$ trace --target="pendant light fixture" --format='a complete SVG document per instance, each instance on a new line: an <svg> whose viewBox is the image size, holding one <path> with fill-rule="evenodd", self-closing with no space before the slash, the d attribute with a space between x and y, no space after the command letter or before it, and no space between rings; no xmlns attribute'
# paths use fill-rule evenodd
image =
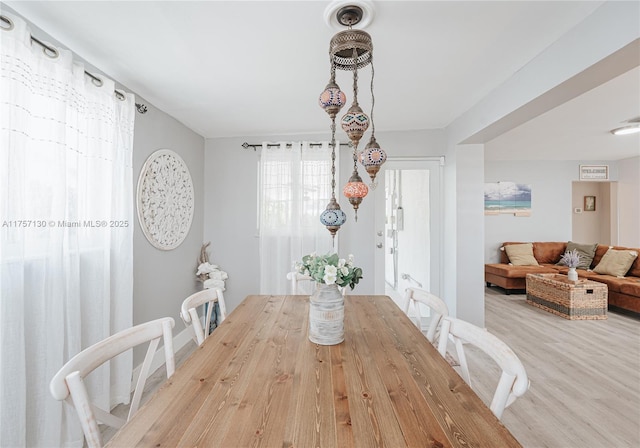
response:
<svg viewBox="0 0 640 448"><path fill-rule="evenodd" d="M335 197L335 167L336 147L335 134L336 128L335 119L337 114L346 102L346 97L335 81L335 66L332 64L330 80L325 89L320 95L319 102L320 106L327 112L331 120L331 140L330 144L332 161L331 166L332 182L331 186L332 192L332 196L330 202L320 216L321 223L326 226L335 241L335 234L346 221L346 214L341 209Z"/></svg>
<svg viewBox="0 0 640 448"><path fill-rule="evenodd" d="M352 71L353 75L353 102L346 114L341 119L341 126L349 138L353 154L354 170L342 192L354 208L356 222L358 208L368 192L368 188L359 175L357 165L358 161L364 166L371 179L371 187L375 189L375 179L380 167L386 159L386 155L376 141L373 119L374 98L373 85L374 76L373 63L373 46L371 36L364 31L351 28L359 23L363 26L370 22L373 14L371 2L363 0L353 0L348 2L341 0L328 5L324 15L330 22L349 28L335 34L330 42L331 79L320 96L320 105L329 115L332 121L332 143L335 135L335 117L346 101L346 97L337 84L335 78L336 70ZM358 103L358 70L371 64L371 92L372 98L370 115L366 115ZM328 226L322 216L328 215L330 207L339 207L334 195L335 175L332 181L332 199L320 219L335 236L334 225ZM369 142L362 152L358 151L358 144L371 123L372 134ZM331 156L335 159L335 144ZM363 17L366 11L368 17Z"/></svg>

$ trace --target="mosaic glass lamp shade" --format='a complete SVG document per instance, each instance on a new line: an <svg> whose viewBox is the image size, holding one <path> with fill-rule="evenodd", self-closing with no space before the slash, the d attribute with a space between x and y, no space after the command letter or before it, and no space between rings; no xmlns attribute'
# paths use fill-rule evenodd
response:
<svg viewBox="0 0 640 448"><path fill-rule="evenodd" d="M346 222L346 215L341 209L335 198L332 198L326 208L320 216L320 220L322 224L326 226L332 236L336 236L335 235L338 229L339 231L340 226Z"/></svg>
<svg viewBox="0 0 640 448"><path fill-rule="evenodd" d="M362 136L369 126L369 117L361 109L358 104L353 104L345 115L341 118L341 127L346 132L354 147L356 148Z"/></svg>
<svg viewBox="0 0 640 448"><path fill-rule="evenodd" d="M319 100L319 104L327 113L333 119L344 105L346 102L346 96L335 82L330 82L325 89L320 95Z"/></svg>
<svg viewBox="0 0 640 448"><path fill-rule="evenodd" d="M371 179L373 188L376 185L375 178L382 164L386 161L387 157L386 153L379 145L373 136L370 141L366 146L363 151L360 152L359 157L360 162L365 168Z"/></svg>
<svg viewBox="0 0 640 448"><path fill-rule="evenodd" d="M356 214L355 218L357 222L357 212L358 208L363 199L368 193L368 188L366 184L365 185L357 172L358 171L354 171L347 184L344 186L343 191L344 196L347 197L350 203L354 209Z"/></svg>

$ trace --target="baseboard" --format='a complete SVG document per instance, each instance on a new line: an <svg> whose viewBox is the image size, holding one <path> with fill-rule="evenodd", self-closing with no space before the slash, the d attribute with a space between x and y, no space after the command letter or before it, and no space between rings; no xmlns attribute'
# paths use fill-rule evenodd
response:
<svg viewBox="0 0 640 448"><path fill-rule="evenodd" d="M185 329L173 337L174 354L176 353L192 340L192 331L190 327ZM149 372L149 376L151 375L165 364L164 347L161 347L154 355ZM131 392L133 392L139 376L142 365L140 363L133 371L131 388Z"/></svg>

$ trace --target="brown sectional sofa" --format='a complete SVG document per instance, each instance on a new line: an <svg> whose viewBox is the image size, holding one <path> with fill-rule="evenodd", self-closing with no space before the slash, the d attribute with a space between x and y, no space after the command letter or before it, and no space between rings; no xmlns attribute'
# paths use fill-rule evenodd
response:
<svg viewBox="0 0 640 448"><path fill-rule="evenodd" d="M501 258L500 263L490 264L485 264L485 281L488 286L495 285L505 289L506 293L515 290L524 290L526 286L525 278L527 273L559 273L566 274L569 269L565 266L555 266L566 250L567 242L533 242L533 254L540 266L516 266L510 265L506 252L501 249L500 254ZM595 273L591 271L600 261L610 247L606 245L598 245L589 270L577 269L579 277L608 284L608 305L638 313L640 313L640 256L636 258L631 267L623 278ZM613 249L622 250L633 250L640 253L640 249L613 246ZM502 246L512 244L523 244L516 242L505 242Z"/></svg>

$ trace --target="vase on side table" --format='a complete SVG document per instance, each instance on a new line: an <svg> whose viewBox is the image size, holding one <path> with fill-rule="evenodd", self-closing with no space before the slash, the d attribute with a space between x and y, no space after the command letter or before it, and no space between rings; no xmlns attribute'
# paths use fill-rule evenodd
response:
<svg viewBox="0 0 640 448"><path fill-rule="evenodd" d="M578 275L576 269L577 268L569 268L568 273L568 279L571 281L578 281Z"/></svg>
<svg viewBox="0 0 640 448"><path fill-rule="evenodd" d="M311 342L322 345L335 345L344 341L344 298L336 284L330 284L318 283L314 293L310 296L309 317L309 338Z"/></svg>

